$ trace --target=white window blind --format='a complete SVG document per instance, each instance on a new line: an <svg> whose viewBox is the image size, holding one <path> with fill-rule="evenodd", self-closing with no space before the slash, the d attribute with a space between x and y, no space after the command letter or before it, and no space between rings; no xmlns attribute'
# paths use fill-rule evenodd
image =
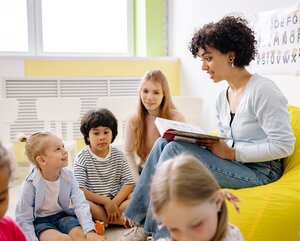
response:
<svg viewBox="0 0 300 241"><path fill-rule="evenodd" d="M126 77L122 78L118 77L119 78L74 78L70 79L60 78L49 78L45 79L27 78L6 78L2 86L4 86L4 97L9 98L15 98L19 101L18 116L17 121L11 125L11 140L15 141L18 135L22 133L28 135L35 131L43 130L44 126L44 122L37 120L37 117L35 104L36 98L49 97L79 97L81 100L81 114L79 119L74 124L74 138L82 138L82 134L80 132L80 120L83 114L88 110L96 106L96 100L98 97L109 96L138 96L138 87L141 77ZM65 127L63 127L63 138L65 138Z"/></svg>

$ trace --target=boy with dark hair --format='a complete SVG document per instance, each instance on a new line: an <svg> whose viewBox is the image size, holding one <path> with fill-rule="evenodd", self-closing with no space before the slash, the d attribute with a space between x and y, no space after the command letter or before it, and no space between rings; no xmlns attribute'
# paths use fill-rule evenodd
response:
<svg viewBox="0 0 300 241"><path fill-rule="evenodd" d="M82 149L77 156L74 167L74 174L90 205L90 209L94 220L100 220L106 223L118 224L123 225L124 222L122 214L125 210L127 206L135 184L127 161L123 153L116 148L110 145L117 135L117 121L114 115L108 109L102 108L90 109L82 118L80 130L84 137L85 142L87 146Z"/></svg>

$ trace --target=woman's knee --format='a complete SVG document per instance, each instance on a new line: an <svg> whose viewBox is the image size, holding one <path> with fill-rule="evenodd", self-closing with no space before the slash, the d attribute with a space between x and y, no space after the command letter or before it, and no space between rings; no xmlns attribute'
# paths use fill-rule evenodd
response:
<svg viewBox="0 0 300 241"><path fill-rule="evenodd" d="M160 162L165 161L168 159L172 158L179 154L183 153L185 150L185 149L180 142L176 141L172 141L168 143L167 144L164 148L161 154L160 161Z"/></svg>
<svg viewBox="0 0 300 241"><path fill-rule="evenodd" d="M160 137L161 138L158 138L155 142L153 146L153 149L158 149L156 148L160 149L163 149L165 145L167 145L169 141L170 140L168 140L164 138Z"/></svg>

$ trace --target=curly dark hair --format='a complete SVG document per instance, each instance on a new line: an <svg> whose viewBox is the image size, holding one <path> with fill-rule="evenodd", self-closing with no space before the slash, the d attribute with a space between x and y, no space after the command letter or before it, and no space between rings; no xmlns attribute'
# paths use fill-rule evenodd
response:
<svg viewBox="0 0 300 241"><path fill-rule="evenodd" d="M113 114L112 112L105 108L96 108L88 111L82 118L81 123L80 130L84 137L84 140L86 145L90 145L89 136L89 132L92 128L96 128L100 126L107 127L111 129L112 133L112 142L114 141L118 133L118 122L116 118Z"/></svg>
<svg viewBox="0 0 300 241"><path fill-rule="evenodd" d="M256 45L257 41L255 40L254 31L248 26L248 21L240 17L230 16L226 16L219 21L215 23L212 22L205 25L197 31L195 32L189 45L189 49L195 59L198 55L199 48L206 50L206 46L214 48L225 54L229 52L234 52L235 56L233 64L237 67L241 67L248 66L251 61L255 58L256 50Z"/></svg>

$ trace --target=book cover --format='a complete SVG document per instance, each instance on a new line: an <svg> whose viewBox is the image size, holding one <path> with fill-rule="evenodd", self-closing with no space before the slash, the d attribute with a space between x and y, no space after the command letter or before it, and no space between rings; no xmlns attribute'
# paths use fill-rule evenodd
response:
<svg viewBox="0 0 300 241"><path fill-rule="evenodd" d="M182 140L190 142L197 142L205 139L208 140L215 140L224 139L223 137L206 134L205 134L201 128L197 126L192 124L175 121L157 117L155 121L156 126L161 136L162 137L171 140Z"/></svg>

